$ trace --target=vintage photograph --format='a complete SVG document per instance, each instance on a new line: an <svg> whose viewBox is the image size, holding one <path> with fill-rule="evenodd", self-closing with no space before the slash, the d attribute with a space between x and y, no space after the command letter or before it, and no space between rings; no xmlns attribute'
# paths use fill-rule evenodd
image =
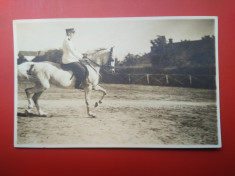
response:
<svg viewBox="0 0 235 176"><path fill-rule="evenodd" d="M14 131L14 146L26 148L221 148L219 89L218 56L218 17L136 17L134 18L89 18L13 20L14 40L15 88Z"/></svg>

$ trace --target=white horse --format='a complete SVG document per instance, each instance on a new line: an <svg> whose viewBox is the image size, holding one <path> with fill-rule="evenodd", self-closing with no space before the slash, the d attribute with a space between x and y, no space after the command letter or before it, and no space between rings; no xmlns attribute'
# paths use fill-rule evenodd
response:
<svg viewBox="0 0 235 176"><path fill-rule="evenodd" d="M72 72L61 69L59 64L52 63L48 62L26 62L17 66L18 76L18 84L21 80L26 79L35 84L34 87L24 89L27 96L28 103L28 107L25 111L26 115L30 113L35 103L39 116L47 116L47 113L43 112L41 108L38 103L38 101L41 95L45 90L49 89L51 84L55 85L59 87L67 88L67 87L71 88L75 88L75 76L73 76ZM100 72L101 68L106 68L106 70L114 72L115 70L115 61L112 56L113 47L111 50L103 49L97 50L87 55L90 60L90 64L86 64L87 69L88 71L88 75L83 85L85 92L85 100L87 107L87 112L90 117L95 117L95 114L90 111L90 103L89 105L91 91L94 90L101 91L103 94L100 100L95 103L95 107L102 103L103 99L106 94L106 90L97 84L99 84Z"/></svg>

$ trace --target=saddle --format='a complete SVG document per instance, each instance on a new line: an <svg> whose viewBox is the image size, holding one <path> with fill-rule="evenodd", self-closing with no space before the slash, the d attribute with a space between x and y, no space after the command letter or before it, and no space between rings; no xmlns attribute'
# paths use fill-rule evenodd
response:
<svg viewBox="0 0 235 176"><path fill-rule="evenodd" d="M74 67L70 65L73 63L69 64L63 64L63 63L59 66L61 66L61 70L62 69L65 71L72 71L72 73L73 73L71 78L70 78L71 80L74 75L76 77L79 72L81 72L81 70L79 67ZM84 72L85 76L84 79L88 77L88 70L86 66L87 64L84 63L80 61L79 64L84 68L85 72L85 74ZM79 68L80 70L78 70Z"/></svg>
<svg viewBox="0 0 235 176"><path fill-rule="evenodd" d="M89 72L88 71L87 67L84 63L80 61L81 62L75 62L67 64L61 64L61 68L66 71L72 71L73 73L70 79L71 80L75 75L76 80L75 84L75 88L80 89L84 86L82 86L85 82L85 81L88 77Z"/></svg>

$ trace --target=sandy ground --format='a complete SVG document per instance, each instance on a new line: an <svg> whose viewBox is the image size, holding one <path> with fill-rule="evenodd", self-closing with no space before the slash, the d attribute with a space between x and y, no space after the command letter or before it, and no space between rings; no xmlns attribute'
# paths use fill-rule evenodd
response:
<svg viewBox="0 0 235 176"><path fill-rule="evenodd" d="M29 145L45 147L58 146L92 147L96 146L103 147L146 147L180 145L214 145L218 144L217 128L217 115L216 94L214 90L168 87L149 86L137 85L110 85L104 84L103 86L108 92L102 105L97 108L93 108L93 112L97 115L95 119L87 116L83 90L61 89L53 87L45 92L41 98L40 103L43 110L49 113L49 117L40 117L36 115L36 110L33 111L33 115L26 117L24 113L27 103L22 86L20 86L18 100L18 116L16 117L17 129L17 144L24 145ZM97 92L93 92L92 99L92 106L102 93Z"/></svg>

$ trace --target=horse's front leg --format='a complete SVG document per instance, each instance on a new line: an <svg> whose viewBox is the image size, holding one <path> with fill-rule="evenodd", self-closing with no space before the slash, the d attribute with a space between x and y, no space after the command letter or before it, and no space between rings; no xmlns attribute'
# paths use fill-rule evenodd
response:
<svg viewBox="0 0 235 176"><path fill-rule="evenodd" d="M89 116L95 117L95 114L90 111L90 95L92 90L92 86L89 86L85 88L85 100L87 108L87 112Z"/></svg>
<svg viewBox="0 0 235 176"><path fill-rule="evenodd" d="M98 102L95 103L95 107L99 107L97 106L102 103L102 101L107 93L105 89L98 85L96 86L92 89L99 91L101 91L103 94L101 98Z"/></svg>

